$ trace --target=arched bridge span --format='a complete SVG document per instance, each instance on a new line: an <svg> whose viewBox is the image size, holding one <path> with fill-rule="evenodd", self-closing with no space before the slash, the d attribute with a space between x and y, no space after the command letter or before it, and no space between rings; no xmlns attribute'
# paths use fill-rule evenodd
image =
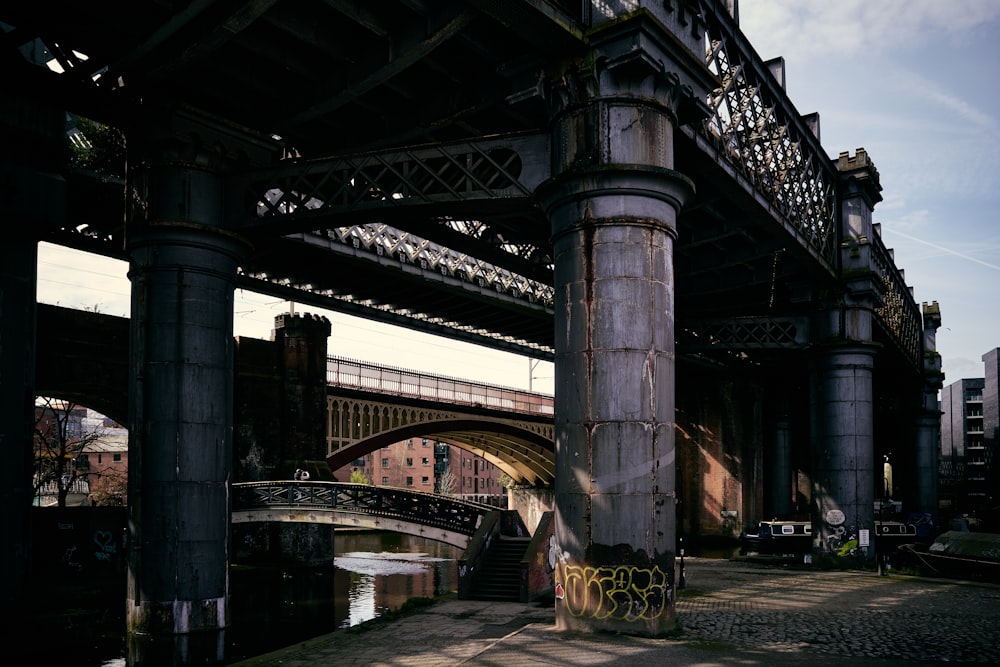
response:
<svg viewBox="0 0 1000 667"><path fill-rule="evenodd" d="M374 395L338 395L331 390L327 397L328 466L335 470L368 453L393 443L415 437L426 438L449 443L473 453L494 464L518 483L539 486L552 485L555 475L554 422L551 416L501 417L474 410L463 411L427 404L418 405L377 400Z"/></svg>
<svg viewBox="0 0 1000 667"><path fill-rule="evenodd" d="M330 357L327 361L327 463L335 470L366 454L391 443L417 437L446 442L477 455L494 464L518 483L538 486L551 485L554 479L554 436L553 397L545 395L455 378L444 377L356 360Z"/></svg>
<svg viewBox="0 0 1000 667"><path fill-rule="evenodd" d="M398 532L440 541L464 549L487 514L498 510L491 506L433 494L395 488L340 482L304 482L286 481L233 483L233 524L259 522L310 522Z"/></svg>

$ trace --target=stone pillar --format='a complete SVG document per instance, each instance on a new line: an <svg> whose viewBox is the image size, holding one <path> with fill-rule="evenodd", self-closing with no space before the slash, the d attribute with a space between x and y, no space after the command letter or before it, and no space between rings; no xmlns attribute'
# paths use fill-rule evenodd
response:
<svg viewBox="0 0 1000 667"><path fill-rule="evenodd" d="M792 439L790 418L788 412L788 401L782 397L778 402L772 422L770 440L767 459L767 510L761 519L776 517L788 517L792 514L793 478L791 445Z"/></svg>
<svg viewBox="0 0 1000 667"><path fill-rule="evenodd" d="M813 552L817 558L831 560L849 559L853 565L874 565L874 504L877 480L881 489L881 460L875 476L873 369L878 347L873 341L873 311L883 296L882 280L871 254L872 210L881 197L877 172L863 149L858 149L854 158L842 152L837 163L839 175L842 280L846 288L840 299L817 320L817 340L810 366L810 418L813 458L812 492Z"/></svg>
<svg viewBox="0 0 1000 667"><path fill-rule="evenodd" d="M812 390L810 408L813 456L812 503L814 550L820 558L849 558L861 564L873 558L875 486L876 480L881 480L881 461L877 478L874 469L872 374L875 350L872 345L845 345L825 348L813 359L810 369ZM869 547L860 547L863 529L868 531Z"/></svg>
<svg viewBox="0 0 1000 667"><path fill-rule="evenodd" d="M936 520L939 513L938 482L938 465L941 422L941 411L938 400L938 394L944 383L940 354L936 353L936 331L941 325L941 314L937 302L922 304L923 326L923 371L924 379L921 406L916 418L915 473L915 505L912 509L917 512L931 514Z"/></svg>
<svg viewBox="0 0 1000 667"><path fill-rule="evenodd" d="M661 68L682 55L659 50L684 38L693 42L686 71L699 73L698 40L678 25L676 37L662 33L664 25L643 14L606 25L591 35L595 53L584 63L576 63L555 77L559 105L552 124L553 178L536 192L551 222L555 269L555 521L559 555L556 568L556 624L562 630L604 630L646 635L665 634L676 627L674 558L676 549L674 412L675 408L674 290L673 253L678 211L694 190L691 181L674 170L673 134L684 105L695 105L691 86L701 90L705 81L687 81Z"/></svg>
<svg viewBox="0 0 1000 667"><path fill-rule="evenodd" d="M6 545L2 552L2 600L10 608L29 592L26 588L30 579L32 555L31 524L34 416L35 389L34 384L37 246L35 241L5 242L0 247L0 450L4 455L4 465L0 467L0 509Z"/></svg>
<svg viewBox="0 0 1000 667"><path fill-rule="evenodd" d="M173 637L176 649L194 663L191 644L196 644L209 655L198 655L199 664L224 659L223 631L229 623L230 481L232 462L233 374L233 299L237 267L248 247L224 226L222 170L228 156L199 133L212 132L197 119L179 115L148 122L146 136L130 138L130 150L143 150L130 175L130 195L135 207L128 221L129 276L132 284L129 446L129 518L126 628L129 638Z"/></svg>
<svg viewBox="0 0 1000 667"><path fill-rule="evenodd" d="M297 466L309 469L311 479L332 479L332 474L326 463L327 445L327 340L332 330L328 318L318 316L286 313L275 317L274 339L277 346L282 384L280 414L282 438L282 461L276 473L277 479L291 479Z"/></svg>
<svg viewBox="0 0 1000 667"><path fill-rule="evenodd" d="M33 98L33 91L18 84L17 79L5 77L5 89L0 98L0 132L4 142L0 157L0 224L5 232L0 245L0 450L4 457L0 479L0 514L5 538L0 561L0 601L8 603L34 594L29 586L32 569L31 510L33 495L33 455L35 386L37 239L45 230L66 224L66 185L62 175L69 156L65 135L66 111ZM39 40L20 45L21 54L41 64L46 56ZM19 604L7 604L8 609L17 609Z"/></svg>

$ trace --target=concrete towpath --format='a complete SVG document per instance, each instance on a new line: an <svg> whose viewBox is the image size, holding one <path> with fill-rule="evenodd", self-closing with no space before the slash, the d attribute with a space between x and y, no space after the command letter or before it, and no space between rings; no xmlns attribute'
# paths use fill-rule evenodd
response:
<svg viewBox="0 0 1000 667"><path fill-rule="evenodd" d="M688 558L685 563L686 587L678 594L677 610L680 628L677 638L655 639L605 633L575 634L555 631L552 605L463 601L448 597L388 622L375 621L349 630L342 630L234 664L240 667L452 667L457 665L486 667L675 665L688 667L819 665L896 667L933 664L1000 665L1000 585L858 572L831 572L737 561Z"/></svg>

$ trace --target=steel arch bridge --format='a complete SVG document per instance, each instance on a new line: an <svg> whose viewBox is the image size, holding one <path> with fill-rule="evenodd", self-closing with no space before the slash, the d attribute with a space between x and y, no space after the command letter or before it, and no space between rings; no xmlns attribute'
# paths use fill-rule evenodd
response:
<svg viewBox="0 0 1000 667"><path fill-rule="evenodd" d="M488 513L500 511L489 505L410 490L351 483L315 481L303 482L287 480L281 481L233 483L233 524L263 522L320 523L403 533L435 540L465 549Z"/></svg>
<svg viewBox="0 0 1000 667"><path fill-rule="evenodd" d="M328 466L334 470L365 454L392 443L415 437L420 437L447 442L479 456L498 467L517 483L550 486L555 477L554 423L550 416L544 421L505 417L433 406L408 405L361 397L327 395Z"/></svg>

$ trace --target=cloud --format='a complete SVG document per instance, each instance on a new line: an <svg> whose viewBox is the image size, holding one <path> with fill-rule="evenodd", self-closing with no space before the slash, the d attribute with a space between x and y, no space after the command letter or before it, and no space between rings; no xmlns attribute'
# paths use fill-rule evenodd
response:
<svg viewBox="0 0 1000 667"><path fill-rule="evenodd" d="M949 255L975 263L996 271L1000 271L1000 264L987 261L978 258L972 255L941 244L916 237L895 229L893 233L915 242L922 244L937 250L942 254Z"/></svg>
<svg viewBox="0 0 1000 667"><path fill-rule="evenodd" d="M784 45L785 52L778 54L760 54L766 58L782 55L789 59L823 55L843 58L868 57L875 53L888 50L918 51L934 40L946 40L953 44L986 44L991 31L989 24L1000 21L1000 2L964 2L959 6L938 0L840 0L833 2L794 0L746 0L740 4L741 29L750 36L766 32L768 42ZM967 35L974 32L982 34L980 39L970 40Z"/></svg>

